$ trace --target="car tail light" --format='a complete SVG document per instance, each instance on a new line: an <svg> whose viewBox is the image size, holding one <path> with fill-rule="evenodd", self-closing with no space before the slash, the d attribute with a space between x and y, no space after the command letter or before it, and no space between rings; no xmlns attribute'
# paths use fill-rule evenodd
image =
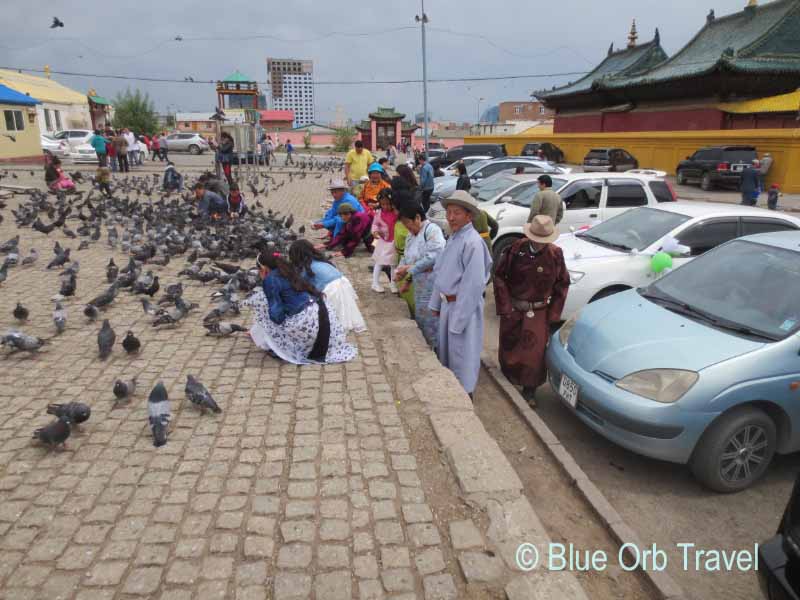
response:
<svg viewBox="0 0 800 600"><path fill-rule="evenodd" d="M677 201L678 199L677 193L669 180L665 180L665 182L671 194L673 201Z"/></svg>
<svg viewBox="0 0 800 600"><path fill-rule="evenodd" d="M717 171L726 171L730 169L730 164L726 162L722 162L717 165Z"/></svg>

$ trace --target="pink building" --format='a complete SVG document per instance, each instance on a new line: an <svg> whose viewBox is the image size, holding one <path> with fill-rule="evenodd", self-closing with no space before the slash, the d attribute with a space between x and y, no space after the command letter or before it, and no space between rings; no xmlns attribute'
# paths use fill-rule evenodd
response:
<svg viewBox="0 0 800 600"><path fill-rule="evenodd" d="M311 123L302 127L291 129L284 129L268 134L272 136L273 140L277 139L279 143L284 144L290 141L297 150L302 149L305 145L306 136L310 134L310 146L317 148L333 147L335 143L336 130L332 128L314 123Z"/></svg>

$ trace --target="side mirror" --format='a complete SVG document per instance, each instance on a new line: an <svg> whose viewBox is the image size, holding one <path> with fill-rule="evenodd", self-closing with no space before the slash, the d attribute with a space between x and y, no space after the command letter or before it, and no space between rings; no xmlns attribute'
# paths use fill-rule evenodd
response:
<svg viewBox="0 0 800 600"><path fill-rule="evenodd" d="M503 196L495 202L495 204L499 204L511 202L513 198L510 196Z"/></svg>

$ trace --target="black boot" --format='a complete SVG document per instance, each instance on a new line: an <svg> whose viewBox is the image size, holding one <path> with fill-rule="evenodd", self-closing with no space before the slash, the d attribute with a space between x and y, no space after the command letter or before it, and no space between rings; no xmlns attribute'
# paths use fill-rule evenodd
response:
<svg viewBox="0 0 800 600"><path fill-rule="evenodd" d="M524 386L521 394L531 408L536 408L535 395L536 389L532 387Z"/></svg>

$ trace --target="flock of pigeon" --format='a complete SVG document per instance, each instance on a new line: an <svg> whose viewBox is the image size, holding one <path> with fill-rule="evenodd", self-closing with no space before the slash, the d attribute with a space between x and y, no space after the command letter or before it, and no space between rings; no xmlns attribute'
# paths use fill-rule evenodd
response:
<svg viewBox="0 0 800 600"><path fill-rule="evenodd" d="M267 174L257 174L245 182L253 194L248 215L245 219L211 221L198 214L192 194L175 195L157 191L158 176L132 176L119 180L108 199L91 187L71 194L48 194L36 189L25 190L27 197L11 212L18 228L30 228L46 236L57 230L79 243L76 252L105 244L109 252L123 252L129 256L126 266L120 268L110 256L105 275L107 289L84 305L82 313L89 322L104 316L97 338L99 360L109 358L118 339L107 315L113 310L117 296L123 291L141 297L141 306L154 328L181 326L198 304L185 299L182 279L166 285L159 299L154 298L161 289L160 279L152 267L165 266L178 257L185 257L185 266L177 275L185 280L218 285L211 295L214 308L201 320L207 335L225 337L246 329L226 319L239 314L240 296L248 294L259 285L258 270L239 267L241 261L255 258L260 251L287 253L289 244L304 233L304 226L293 232L293 215L283 216L263 207L258 198L285 185ZM67 331L67 304L75 295L79 281L80 261L56 240L52 258L43 269L48 273L60 269L52 316L55 337ZM91 407L78 401L64 404L50 404L46 411L57 419L34 432L34 438L51 448L63 447L73 428L89 420ZM170 412L167 390L162 382L157 383L148 396L148 418L155 447L166 444ZM33 247L25 255L21 252L19 234L0 243L0 290L12 268L35 269L41 253ZM0 336L0 346L15 352L36 353L50 341L13 328ZM218 414L222 410L202 383L189 374L185 389L186 397L204 413L209 410ZM136 377L129 381L116 380L113 387L114 402L128 402L136 391ZM120 341L127 356L142 352L142 343L130 329ZM302 164L299 175L304 178L310 168L333 172L341 167L340 160ZM28 321L30 310L18 302L12 315L21 325ZM0 210L7 207L0 200Z"/></svg>

